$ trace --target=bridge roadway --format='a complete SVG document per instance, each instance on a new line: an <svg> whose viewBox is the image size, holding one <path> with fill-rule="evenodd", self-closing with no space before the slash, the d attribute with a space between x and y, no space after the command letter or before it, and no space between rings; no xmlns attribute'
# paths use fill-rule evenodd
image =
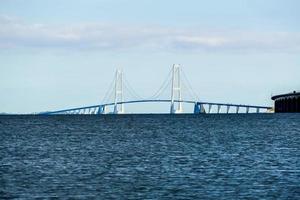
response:
<svg viewBox="0 0 300 200"><path fill-rule="evenodd" d="M227 108L227 114L228 112L230 107L236 107L237 109L237 113L239 112L239 108L246 108L247 110L247 114L250 108L258 109L257 110L259 113L259 109L272 109L272 107L263 106L247 105L240 104L220 103L206 102L187 100L175 100L173 101L177 103L179 102L197 105L205 105L214 106L218 106L218 114L221 106L226 106ZM83 110L92 109L96 109L101 107L112 106L116 104L114 103L105 103L107 104L102 104L89 106L66 109L54 111L44 112L38 114L47 115L64 114L80 114L79 112ZM171 102L171 100L167 99L162 99L154 100L150 99L146 99L144 100L134 100L119 102L117 102L118 105L123 104L145 103L158 102L172 103ZM70 112L75 112L77 111L79 113L72 113ZM210 114L210 110L209 108L209 112Z"/></svg>

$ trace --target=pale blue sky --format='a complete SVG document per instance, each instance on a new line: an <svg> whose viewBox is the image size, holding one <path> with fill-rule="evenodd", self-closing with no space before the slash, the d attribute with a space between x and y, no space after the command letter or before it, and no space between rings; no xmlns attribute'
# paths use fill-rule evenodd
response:
<svg viewBox="0 0 300 200"><path fill-rule="evenodd" d="M143 96L149 96L156 91L174 63L180 63L194 88L200 96L200 100L219 102L226 102L246 104L273 105L269 95L300 89L300 12L299 14L300 2L295 0L251 0L206 1L192 0L188 1L128 0L76 0L0 0L0 112L26 113L31 112L97 104L100 103L113 77L116 67L122 68L134 89ZM167 104L160 108L150 105L145 111L154 109L169 110ZM127 111L137 111L136 106Z"/></svg>

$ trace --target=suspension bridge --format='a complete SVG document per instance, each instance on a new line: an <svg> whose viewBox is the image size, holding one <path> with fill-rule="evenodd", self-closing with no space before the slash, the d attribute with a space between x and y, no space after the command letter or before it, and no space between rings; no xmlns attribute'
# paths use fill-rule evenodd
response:
<svg viewBox="0 0 300 200"><path fill-rule="evenodd" d="M65 109L38 113L43 115L74 114L93 114L97 115L108 114L125 114L125 105L130 104L153 103L169 103L169 114L175 114L184 113L184 104L189 104L193 106L193 111L189 112L194 114L227 113L251 113L249 112L261 113L266 112L272 109L272 107L265 106L249 105L226 103L222 103L199 101L199 98L197 94L192 88L190 83L179 65L174 64L169 72L167 77L159 89L151 97L143 98L133 89L125 77L122 70L117 70L113 80L101 104L88 106ZM125 100L125 94L129 97ZM182 98L189 95L189 98ZM187 95L183 95L186 91Z"/></svg>

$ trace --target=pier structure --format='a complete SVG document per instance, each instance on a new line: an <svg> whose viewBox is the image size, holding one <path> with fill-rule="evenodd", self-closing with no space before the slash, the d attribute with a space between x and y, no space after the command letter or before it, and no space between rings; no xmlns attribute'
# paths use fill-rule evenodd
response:
<svg viewBox="0 0 300 200"><path fill-rule="evenodd" d="M117 70L115 74L113 83L111 87L109 87L107 94L102 102L102 103L94 105L52 111L42 112L38 114L47 115L70 114L96 114L100 115L107 114L125 114L125 105L130 104L153 103L169 103L170 107L170 114L177 114L184 113L183 104L192 104L194 108L192 114L210 114L214 113L219 114L223 113L227 114L232 113L232 114L245 113L265 113L273 108L269 106L263 106L228 103L221 103L202 101L199 98L193 90L187 79L188 84L182 81L182 71L180 65L174 64L166 79L156 93L152 97L146 98L140 97L133 89L125 78L122 70ZM184 99L182 94L186 89L194 96L193 99ZM169 98L162 98L161 94L170 87L171 89ZM132 95L133 99L124 99L125 90ZM185 90L183 90L183 86L185 86Z"/></svg>
<svg viewBox="0 0 300 200"><path fill-rule="evenodd" d="M274 100L275 113L300 113L300 92L293 91L292 93L282 94L273 96L272 99L273 100Z"/></svg>

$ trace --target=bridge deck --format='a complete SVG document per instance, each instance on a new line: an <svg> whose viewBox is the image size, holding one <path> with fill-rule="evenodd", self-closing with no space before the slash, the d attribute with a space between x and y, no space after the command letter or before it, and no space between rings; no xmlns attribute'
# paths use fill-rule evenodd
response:
<svg viewBox="0 0 300 200"><path fill-rule="evenodd" d="M273 107L264 106L260 106L241 104L222 103L206 102L196 101L188 100L184 100L178 101L180 100L174 100L174 102L181 102L191 104L197 104L195 103L206 105L226 106L234 107L247 108L266 109L270 109ZM89 109L98 108L102 106L111 106L115 104L113 103L105 103L107 104L102 104L89 106L66 109L54 111L44 112L40 114L55 114L73 111L80 110ZM171 101L172 100L164 99L155 100L149 99L145 99L147 100L135 100L119 102L117 103L118 105L123 104L145 103L158 102L163 102L170 103Z"/></svg>

